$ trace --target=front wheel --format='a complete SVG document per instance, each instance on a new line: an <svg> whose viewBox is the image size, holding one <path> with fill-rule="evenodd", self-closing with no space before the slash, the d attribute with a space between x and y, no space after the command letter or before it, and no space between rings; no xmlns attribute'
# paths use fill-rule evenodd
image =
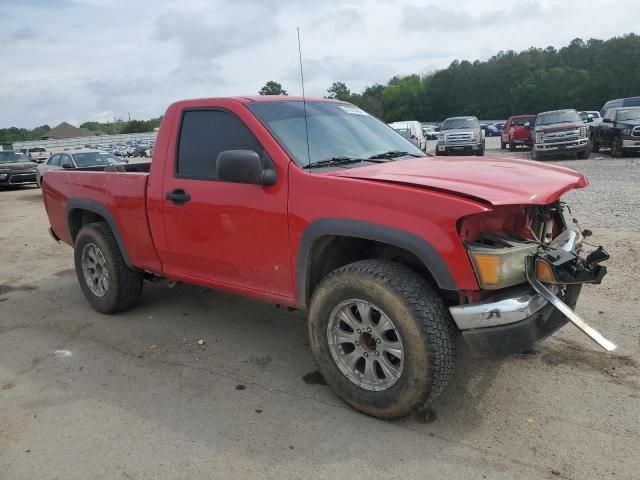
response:
<svg viewBox="0 0 640 480"><path fill-rule="evenodd" d="M455 352L454 332L449 314L442 300L424 279L403 265L394 262L379 260L364 260L347 265L334 271L324 279L314 292L309 311L309 328L310 346L321 373L337 395L355 409L372 416L388 419L403 417L423 409L443 391L453 373Z"/></svg>
<svg viewBox="0 0 640 480"><path fill-rule="evenodd" d="M611 157L614 158L620 158L623 156L622 139L619 137L614 137L611 143Z"/></svg>
<svg viewBox="0 0 640 480"><path fill-rule="evenodd" d="M600 149L600 145L594 135L591 136L592 152L597 153L598 153Z"/></svg>
<svg viewBox="0 0 640 480"><path fill-rule="evenodd" d="M485 143L484 142L480 145L482 146L476 151L476 155L479 156L484 156L485 147Z"/></svg>
<svg viewBox="0 0 640 480"><path fill-rule="evenodd" d="M141 273L130 268L126 264L116 240L107 224L103 222L97 222L83 226L77 235L74 247L74 257L76 274L82 290L86 298L94 309L102 313L113 314L127 309L137 304L141 296L143 287L143 277Z"/></svg>

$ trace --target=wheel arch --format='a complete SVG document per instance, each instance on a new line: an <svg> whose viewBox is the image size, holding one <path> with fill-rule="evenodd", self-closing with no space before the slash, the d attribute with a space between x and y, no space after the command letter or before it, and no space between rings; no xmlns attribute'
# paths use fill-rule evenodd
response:
<svg viewBox="0 0 640 480"><path fill-rule="evenodd" d="M439 289L453 291L457 290L452 276L443 259L434 247L422 238L407 231L384 225L348 219L326 218L311 222L304 231L300 241L297 255L296 276L297 302L299 307L306 310L315 287L330 272L349 263L367 258L388 258L392 256L399 257L409 266L432 280ZM362 254L374 251L374 257Z"/></svg>
<svg viewBox="0 0 640 480"><path fill-rule="evenodd" d="M89 223L100 222L106 222L115 238L126 265L131 268L135 268L132 264L128 255L121 235L116 222L111 213L104 205L94 200L76 198L72 198L67 201L65 208L67 223L67 231L72 247L74 244L78 233L83 226Z"/></svg>

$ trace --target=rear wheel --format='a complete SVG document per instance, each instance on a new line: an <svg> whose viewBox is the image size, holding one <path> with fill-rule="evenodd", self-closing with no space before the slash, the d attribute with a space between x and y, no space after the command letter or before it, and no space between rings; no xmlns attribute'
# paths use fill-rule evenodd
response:
<svg viewBox="0 0 640 480"><path fill-rule="evenodd" d="M453 373L455 350L454 332L447 309L438 295L420 276L401 264L379 260L366 260L352 263L333 272L324 279L314 292L309 313L309 328L310 346L320 370L328 384L344 401L357 410L379 418L399 418L421 410L442 392Z"/></svg>
<svg viewBox="0 0 640 480"><path fill-rule="evenodd" d="M512 140L509 144L509 149L512 153L513 152L516 150L516 145Z"/></svg>
<svg viewBox="0 0 640 480"><path fill-rule="evenodd" d="M126 264L116 240L107 224L103 222L87 224L80 230L76 238L74 249L74 255L76 274L82 290L86 298L93 308L102 313L110 314L125 310L137 304L141 296L143 287L143 277L141 273L129 268Z"/></svg>

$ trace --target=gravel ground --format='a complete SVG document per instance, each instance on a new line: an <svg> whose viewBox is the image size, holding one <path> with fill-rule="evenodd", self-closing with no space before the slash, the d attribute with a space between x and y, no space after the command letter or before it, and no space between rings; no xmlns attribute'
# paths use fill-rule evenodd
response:
<svg viewBox="0 0 640 480"><path fill-rule="evenodd" d="M586 159L553 162L581 170L590 178L591 187L567 195L582 226L594 230L592 241L610 249L609 274L601 286L585 286L577 311L620 347L616 354L605 354L574 328L568 325L533 352L499 361L478 361L462 349L455 380L426 416L394 422L379 421L350 410L314 377L303 315L235 296L183 285L170 290L161 284L147 285L140 307L110 318L91 310L77 286L70 248L50 241L39 189L1 191L0 232L0 467L1 479L63 479L338 478L575 479L600 478L637 479L640 468L640 329L637 316L640 225L639 158L611 160L606 153ZM487 156L528 157L527 152L501 152L495 138L488 140Z"/></svg>

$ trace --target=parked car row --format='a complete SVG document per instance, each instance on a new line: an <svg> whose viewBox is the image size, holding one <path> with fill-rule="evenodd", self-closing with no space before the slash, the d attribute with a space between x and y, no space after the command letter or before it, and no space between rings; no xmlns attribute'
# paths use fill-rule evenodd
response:
<svg viewBox="0 0 640 480"><path fill-rule="evenodd" d="M118 144L104 144L96 145L94 148L113 154L120 157L151 157L154 143L149 141L130 141L130 142Z"/></svg>
<svg viewBox="0 0 640 480"><path fill-rule="evenodd" d="M73 151L63 152L51 155L47 162L38 165L36 181L37 185L41 188L45 172L53 170L82 168L107 166L128 163L120 158L111 153L96 149L79 149Z"/></svg>

